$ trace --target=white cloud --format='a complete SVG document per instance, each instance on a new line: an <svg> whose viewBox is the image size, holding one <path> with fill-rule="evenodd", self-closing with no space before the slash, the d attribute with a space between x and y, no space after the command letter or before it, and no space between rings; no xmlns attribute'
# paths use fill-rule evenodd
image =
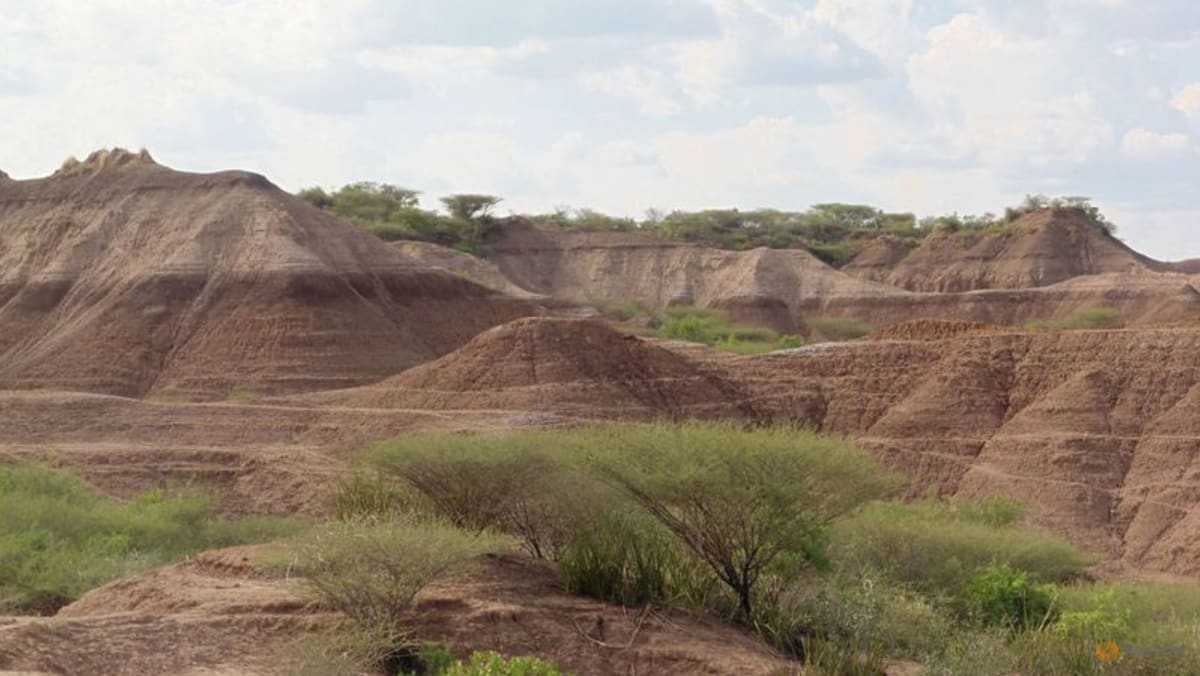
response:
<svg viewBox="0 0 1200 676"><path fill-rule="evenodd" d="M1175 157L1187 152L1191 146L1190 138L1186 134L1178 133L1158 133L1138 127L1128 130L1122 139L1121 146L1122 154L1131 159L1145 161L1151 161Z"/></svg>
<svg viewBox="0 0 1200 676"><path fill-rule="evenodd" d="M664 54L675 66L677 77L697 100L708 102L719 99L722 88L756 86L801 87L824 83L852 81L876 75L880 66L875 57L828 23L815 17L812 11L748 0L743 3L731 2L720 5L721 36L717 37L678 42L667 47Z"/></svg>
<svg viewBox="0 0 1200 676"><path fill-rule="evenodd" d="M876 54L893 59L901 59L909 52L919 36L911 22L912 0L819 0L813 11L813 17L844 33L858 44Z"/></svg>
<svg viewBox="0 0 1200 676"><path fill-rule="evenodd" d="M627 64L615 69L580 73L577 79L579 86L585 90L604 94L633 102L643 114L653 116L669 116L680 111L682 105L665 91L664 80L661 72L648 68Z"/></svg>
<svg viewBox="0 0 1200 676"><path fill-rule="evenodd" d="M1179 90L1171 100L1172 107L1181 112L1194 122L1200 123L1200 82L1189 84Z"/></svg>
<svg viewBox="0 0 1200 676"><path fill-rule="evenodd" d="M928 31L926 49L910 57L907 64L908 83L913 96L932 116L948 158L976 155L981 161L1003 167L1025 164L1036 166L1075 164L1112 145L1115 134L1103 108L1086 86L1076 81L1067 55L1048 39L1011 35L978 14L962 14Z"/></svg>

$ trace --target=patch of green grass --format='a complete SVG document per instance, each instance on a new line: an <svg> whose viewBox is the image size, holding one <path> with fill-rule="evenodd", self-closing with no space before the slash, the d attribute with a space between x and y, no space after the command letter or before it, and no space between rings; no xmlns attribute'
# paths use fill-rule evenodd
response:
<svg viewBox="0 0 1200 676"><path fill-rule="evenodd" d="M494 651L474 652L468 660L457 662L441 673L445 676L561 676L561 670L553 664L537 658L528 656L506 657Z"/></svg>
<svg viewBox="0 0 1200 676"><path fill-rule="evenodd" d="M0 612L50 614L87 591L107 582L175 561L206 549L273 540L296 532L300 526L296 521L270 517L248 517L230 520L218 517L213 497L195 493L168 496L162 491L151 491L127 502L106 497L76 477L60 471L34 466L0 466L0 587Z"/></svg>
<svg viewBox="0 0 1200 676"><path fill-rule="evenodd" d="M872 327L861 320L854 318L826 316L810 317L805 320L810 329L823 339L838 341L858 339L867 336L873 331Z"/></svg>
<svg viewBox="0 0 1200 676"><path fill-rule="evenodd" d="M692 306L675 306L667 309L661 321L658 335L663 338L705 344L720 350L737 354L758 354L791 347L797 347L803 342L798 336L792 335L781 336L769 328L736 324L731 322L725 313L711 308L699 308Z"/></svg>
<svg viewBox="0 0 1200 676"><path fill-rule="evenodd" d="M1116 309L1108 307L1096 307L1077 310L1066 318L1055 320L1030 320L1025 323L1025 328L1032 331L1105 329L1120 326L1120 314Z"/></svg>

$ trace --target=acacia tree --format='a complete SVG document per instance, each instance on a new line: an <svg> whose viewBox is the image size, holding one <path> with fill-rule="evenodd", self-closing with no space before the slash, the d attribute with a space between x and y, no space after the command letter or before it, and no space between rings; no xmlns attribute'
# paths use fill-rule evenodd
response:
<svg viewBox="0 0 1200 676"><path fill-rule="evenodd" d="M464 221L475 221L488 215L491 209L502 201L500 197L484 194L455 194L440 198L443 204L452 217Z"/></svg>
<svg viewBox="0 0 1200 676"><path fill-rule="evenodd" d="M597 441L599 470L710 567L717 577L735 593L743 620L753 624L755 586L770 567L781 559L802 560L813 552L813 543L833 521L868 501L889 494L901 485L899 479L843 440L789 428L749 430L725 424L645 425Z"/></svg>

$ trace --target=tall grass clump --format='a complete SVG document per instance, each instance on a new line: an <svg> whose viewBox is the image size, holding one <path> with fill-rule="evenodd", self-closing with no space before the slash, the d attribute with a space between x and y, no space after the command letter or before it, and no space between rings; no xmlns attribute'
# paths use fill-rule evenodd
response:
<svg viewBox="0 0 1200 676"><path fill-rule="evenodd" d="M129 502L106 497L76 477L61 471L35 466L4 466L0 468L0 578L0 612L50 614L96 586L212 548L267 541L292 534L300 528L293 520L268 517L222 518L217 515L214 497L196 493L169 495L159 490L147 492Z"/></svg>

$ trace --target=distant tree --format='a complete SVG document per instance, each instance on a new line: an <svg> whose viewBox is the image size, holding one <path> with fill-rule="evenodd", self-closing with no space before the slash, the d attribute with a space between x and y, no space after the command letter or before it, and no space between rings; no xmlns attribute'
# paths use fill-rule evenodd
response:
<svg viewBox="0 0 1200 676"><path fill-rule="evenodd" d="M312 187L303 189L297 193L297 196L315 206L322 209L328 209L333 206L334 202L332 196L320 187Z"/></svg>
<svg viewBox="0 0 1200 676"><path fill-rule="evenodd" d="M464 221L474 221L487 215L493 207L501 202L502 198L491 195L481 194L455 194L440 198L443 204L452 217Z"/></svg>

